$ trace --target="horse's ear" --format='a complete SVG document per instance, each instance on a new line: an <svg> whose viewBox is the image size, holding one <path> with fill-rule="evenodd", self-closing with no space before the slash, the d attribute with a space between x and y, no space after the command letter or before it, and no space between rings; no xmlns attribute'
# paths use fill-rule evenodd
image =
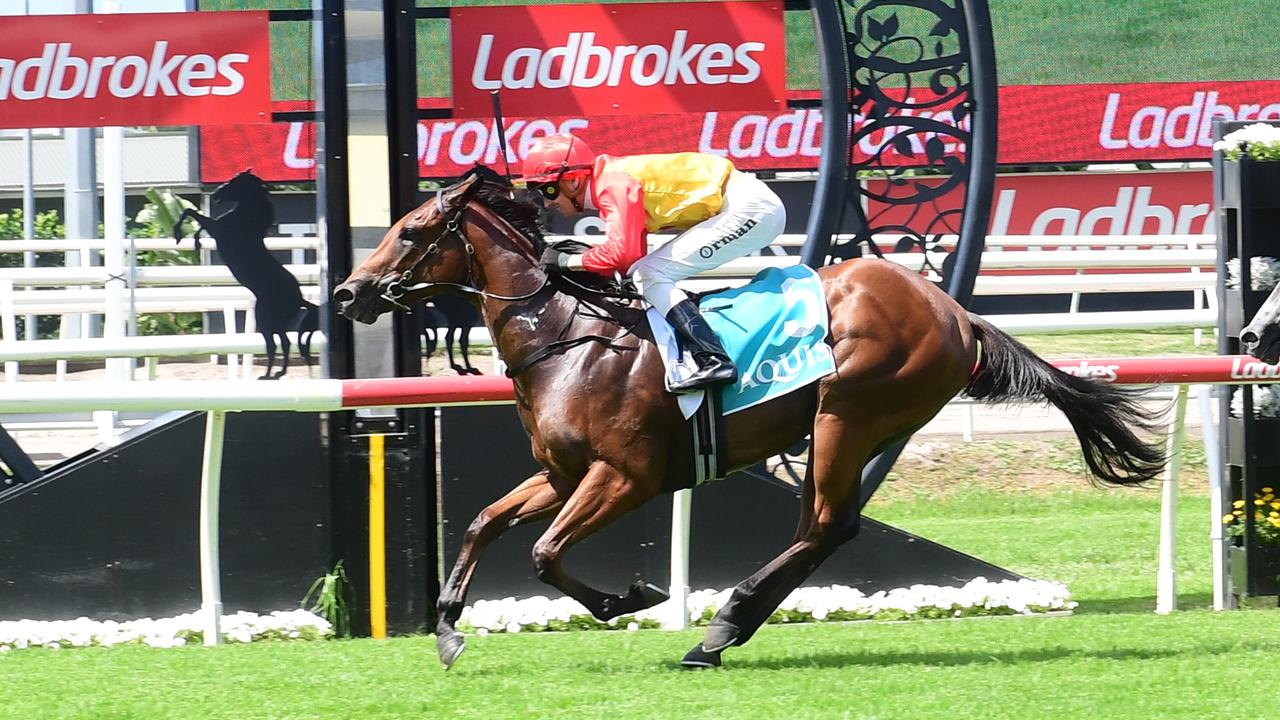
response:
<svg viewBox="0 0 1280 720"><path fill-rule="evenodd" d="M448 211L452 212L466 205L476 194L480 189L483 183L482 178L476 174L469 174L456 184L445 191L444 202Z"/></svg>

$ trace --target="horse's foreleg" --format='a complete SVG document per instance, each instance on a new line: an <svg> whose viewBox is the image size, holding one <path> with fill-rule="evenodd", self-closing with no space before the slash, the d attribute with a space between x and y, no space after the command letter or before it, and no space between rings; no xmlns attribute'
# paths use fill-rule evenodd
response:
<svg viewBox="0 0 1280 720"><path fill-rule="evenodd" d="M455 625L464 607L467 591L478 560L486 546L509 528L548 516L562 505L562 501L549 479L548 473L544 471L527 479L502 498L481 511L467 529L452 571L440 594L437 606L438 620L436 632L438 655L447 670L465 648L462 635L456 631Z"/></svg>
<svg viewBox="0 0 1280 720"><path fill-rule="evenodd" d="M688 667L719 666L721 652L729 646L744 644L792 591L841 545L856 536L860 525L859 482L866 455L865 448L850 438L849 423L832 415L820 415L816 422L809 470L802 492L802 510L794 542L788 549L735 588L730 598L712 619L702 642L688 653L681 663Z"/></svg>
<svg viewBox="0 0 1280 720"><path fill-rule="evenodd" d="M174 223L172 230L172 234L175 241L179 241L183 238L182 229L182 224L188 219L196 221L197 225L194 231L194 237L196 244L196 248L199 249L199 240L201 231L205 226L215 223L213 219L200 213L192 208L184 208Z"/></svg>
<svg viewBox="0 0 1280 720"><path fill-rule="evenodd" d="M568 574L563 568L562 558L565 551L653 497L654 492L641 489L615 469L598 461L590 469L543 536L534 544L533 561L538 578L579 602L597 619L607 620L651 607L666 599L667 595L659 589L642 581L636 581L626 595L608 594L590 587Z"/></svg>

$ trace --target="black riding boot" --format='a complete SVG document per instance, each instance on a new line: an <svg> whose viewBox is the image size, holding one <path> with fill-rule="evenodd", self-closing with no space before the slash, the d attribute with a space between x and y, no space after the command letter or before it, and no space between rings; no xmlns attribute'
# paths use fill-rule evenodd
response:
<svg viewBox="0 0 1280 720"><path fill-rule="evenodd" d="M690 350L699 368L690 377L671 385L671 390L677 394L734 382L737 378L737 371L718 338L700 313L696 304L691 300L686 299L674 306L667 316L679 335L684 347Z"/></svg>

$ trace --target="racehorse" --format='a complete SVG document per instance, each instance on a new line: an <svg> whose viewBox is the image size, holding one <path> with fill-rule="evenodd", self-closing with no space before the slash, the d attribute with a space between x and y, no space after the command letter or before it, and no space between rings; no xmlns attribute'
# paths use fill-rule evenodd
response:
<svg viewBox="0 0 1280 720"><path fill-rule="evenodd" d="M1274 364L1280 361L1280 285L1276 285L1248 324L1243 327L1239 336L1241 347L1250 355L1268 364Z"/></svg>
<svg viewBox="0 0 1280 720"><path fill-rule="evenodd" d="M219 186L212 194L213 203L232 203L233 207L216 217L207 216L187 207L173 226L173 238L180 241L182 221L192 217L200 225L194 236L198 250L201 230L218 239L218 253L238 282L252 292L256 299L254 312L257 329L264 337L268 365L262 379L278 379L288 371L290 342L286 332L297 332L299 340L299 351L306 365L311 366L310 343L312 334L319 329L318 307L303 298L298 281L267 250L264 240L267 230L274 222L274 210L267 188L261 179L246 170ZM281 369L272 375L276 350L276 337L280 342L282 352Z"/></svg>
<svg viewBox="0 0 1280 720"><path fill-rule="evenodd" d="M349 319L367 323L412 299L451 288L478 298L486 324L516 386L517 408L541 470L481 512L467 530L455 565L438 601L437 650L446 670L466 648L456 625L477 560L484 548L509 527L551 517L550 526L532 547L536 576L579 602L602 621L651 607L667 596L641 581L623 595L591 588L569 574L561 562L567 549L654 497L693 484L693 442L674 395L665 391L664 367L639 303L608 298L591 281L546 274L538 265L545 243L538 227L539 207L515 196L508 182L488 168L478 167L391 226L378 248L332 293L336 307ZM703 640L681 660L686 667L719 666L723 649L745 643L785 598L829 555L860 531L859 483L864 464L883 448L919 429L959 392L986 401L1044 400L1060 408L1071 422L1093 475L1106 484L1129 485L1153 479L1164 465L1163 448L1142 440L1133 428L1152 430L1156 420L1135 391L1072 376L1057 370L1002 331L969 312L921 276L880 259L858 259L821 269L837 371L813 385L723 418L729 467L743 468L780 452L811 433L812 446L793 545L740 585L711 621Z"/></svg>

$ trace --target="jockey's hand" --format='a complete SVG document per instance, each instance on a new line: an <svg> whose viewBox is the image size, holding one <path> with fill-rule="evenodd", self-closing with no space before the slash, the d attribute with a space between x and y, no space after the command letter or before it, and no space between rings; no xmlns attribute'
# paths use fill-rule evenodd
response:
<svg viewBox="0 0 1280 720"><path fill-rule="evenodd" d="M548 247L544 251L539 262L540 266L547 272L584 271L581 255L563 252L553 247Z"/></svg>

